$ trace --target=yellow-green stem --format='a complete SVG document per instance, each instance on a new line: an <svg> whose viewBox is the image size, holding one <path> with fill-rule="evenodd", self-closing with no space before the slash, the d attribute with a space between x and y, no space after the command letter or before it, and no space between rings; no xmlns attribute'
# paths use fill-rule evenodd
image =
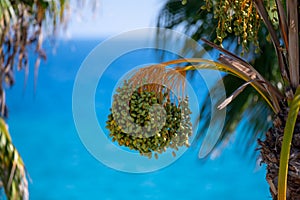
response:
<svg viewBox="0 0 300 200"><path fill-rule="evenodd" d="M300 104L300 86L298 86L294 98L291 103L289 107L289 111L284 130L284 134L282 144L280 156L280 162L278 180L278 200L286 200L287 184L288 165L289 161L291 144L295 125L297 118L299 110Z"/></svg>

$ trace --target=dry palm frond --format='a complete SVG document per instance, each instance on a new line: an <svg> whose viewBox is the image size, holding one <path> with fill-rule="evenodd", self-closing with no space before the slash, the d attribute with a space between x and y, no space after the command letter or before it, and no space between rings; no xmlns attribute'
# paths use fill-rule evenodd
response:
<svg viewBox="0 0 300 200"><path fill-rule="evenodd" d="M219 60L220 62L224 61L228 64L233 65L239 69L239 70L244 72L248 74L248 76L254 79L256 78L264 82L266 86L265 87L269 94L274 94L277 98L282 99L283 97L281 93L273 85L268 82L266 82L266 80L263 76L258 73L256 69L247 62L238 56L231 52L203 38L201 40L205 42L208 45L222 52L227 55L220 55ZM276 101L276 98L273 99Z"/></svg>
<svg viewBox="0 0 300 200"><path fill-rule="evenodd" d="M250 81L249 81L245 83L237 89L228 97L218 106L218 109L223 109L228 105L242 92L243 92L246 87L253 82L257 81L260 82L262 81L255 79Z"/></svg>
<svg viewBox="0 0 300 200"><path fill-rule="evenodd" d="M294 89L299 85L299 34L299 23L298 25L299 20L295 20L299 18L298 8L299 10L299 1L287 1L288 17L288 28L289 26L288 33L288 40L290 45L288 47L288 56L289 68L291 84Z"/></svg>
<svg viewBox="0 0 300 200"><path fill-rule="evenodd" d="M12 143L7 127L3 119L0 118L0 179L8 199L17 200L27 200L29 195L28 192L28 185L26 177L26 172L24 164L17 150Z"/></svg>
<svg viewBox="0 0 300 200"><path fill-rule="evenodd" d="M265 7L262 1L258 0L254 0L255 7L262 18L270 34L272 42L274 46L277 56L281 74L286 83L289 83L290 79L293 83L295 80L292 80L293 77L289 77L286 66L286 59L281 49L279 38L277 37L276 32L269 18L268 12Z"/></svg>
<svg viewBox="0 0 300 200"><path fill-rule="evenodd" d="M288 28L287 23L286 16L283 5L282 4L280 1L281 0L276 0L276 5L278 9L279 23L281 33L287 52L289 47L288 36Z"/></svg>
<svg viewBox="0 0 300 200"><path fill-rule="evenodd" d="M38 69L40 59L46 59L46 55L42 47L45 22L50 28L51 26L54 33L57 25L64 20L63 16L64 10L68 1L43 1L37 0L21 1L1 0L0 3L0 78L0 91L2 95L4 92L5 86L11 87L14 83L14 75L15 70L20 70L25 69L25 76L28 75L29 68L28 47L33 46L35 47L35 51L38 56L35 67L36 72ZM2 96L1 96L0 100L2 108L7 106ZM1 109L0 115L7 116L7 109ZM25 77L25 86L26 84L27 77Z"/></svg>

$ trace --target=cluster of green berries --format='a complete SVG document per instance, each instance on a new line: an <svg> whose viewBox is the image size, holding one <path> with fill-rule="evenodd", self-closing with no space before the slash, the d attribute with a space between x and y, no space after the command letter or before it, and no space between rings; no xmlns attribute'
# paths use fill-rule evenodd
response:
<svg viewBox="0 0 300 200"><path fill-rule="evenodd" d="M256 47L259 47L258 40L258 34L260 27L261 20L259 15L252 0L237 0L229 1L231 0L217 1L213 2L212 0L205 0L205 5L202 6L201 9L206 10L210 12L213 8L214 18L218 19L218 24L216 29L217 37L215 42L222 43L223 39L229 34L233 33L241 39L241 42L244 49L247 49L248 45L253 42Z"/></svg>
<svg viewBox="0 0 300 200"><path fill-rule="evenodd" d="M151 158L154 153L154 158L158 158L158 153L165 152L169 147L176 151L180 147L184 146L189 147L189 138L192 134L192 126L190 116L191 112L188 105L188 99L187 97L176 104L175 101L170 100L168 92L162 92L158 95L157 92L138 89L133 91L126 81L123 86L117 89L113 99L112 109L110 109L111 113L109 114L106 127L110 132L109 137L111 137L113 142L117 141L118 145L127 147L131 150L136 150L142 155ZM172 151L173 156L176 156L175 151Z"/></svg>

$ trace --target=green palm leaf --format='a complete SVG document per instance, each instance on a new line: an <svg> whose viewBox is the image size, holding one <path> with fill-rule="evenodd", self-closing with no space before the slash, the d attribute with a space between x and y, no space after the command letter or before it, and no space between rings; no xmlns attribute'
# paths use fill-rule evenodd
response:
<svg viewBox="0 0 300 200"><path fill-rule="evenodd" d="M0 119L0 181L1 181L6 194L7 198L13 200L24 200L28 199L28 186L25 167L21 157L13 144L5 122L1 117Z"/></svg>

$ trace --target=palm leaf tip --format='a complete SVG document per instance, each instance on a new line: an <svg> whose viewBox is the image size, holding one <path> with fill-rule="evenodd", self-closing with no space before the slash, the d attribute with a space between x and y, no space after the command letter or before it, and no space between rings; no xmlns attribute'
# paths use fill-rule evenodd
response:
<svg viewBox="0 0 300 200"><path fill-rule="evenodd" d="M265 83L265 82L258 79L254 79L254 80L249 81L245 83L237 89L227 98L220 104L217 108L221 110L222 109L223 109L229 104L242 92L243 92L246 87L250 84L254 82L256 82Z"/></svg>

